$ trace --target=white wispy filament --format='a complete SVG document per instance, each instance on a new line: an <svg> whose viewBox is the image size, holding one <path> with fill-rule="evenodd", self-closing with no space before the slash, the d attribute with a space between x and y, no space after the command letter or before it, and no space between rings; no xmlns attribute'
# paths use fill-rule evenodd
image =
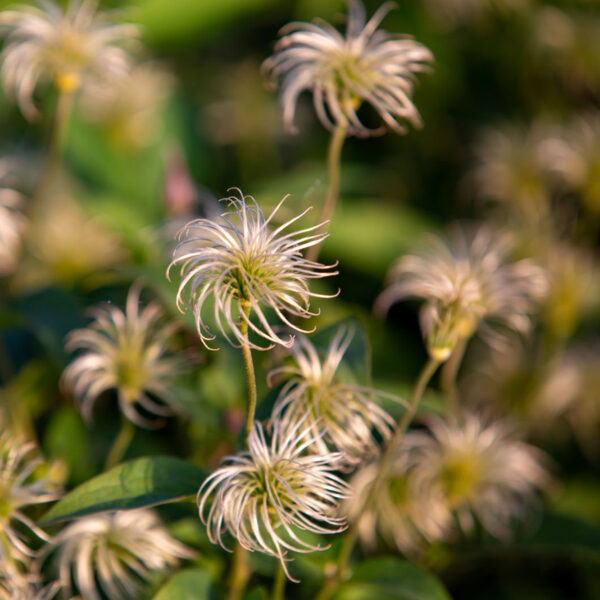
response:
<svg viewBox="0 0 600 600"><path fill-rule="evenodd" d="M301 421L315 433L315 442L311 449L318 453L329 452L329 444L343 454L343 460L351 467L378 454L378 444L372 432L375 428L384 439L389 439L395 423L393 419L374 399L387 395L371 388L344 380L340 367L354 334L353 330L341 327L331 341L323 361L314 345L304 336L299 336L290 350L296 365L276 368L269 373L269 382L277 375L291 376L289 381L283 386L273 410L272 421L281 420L285 429Z"/></svg>

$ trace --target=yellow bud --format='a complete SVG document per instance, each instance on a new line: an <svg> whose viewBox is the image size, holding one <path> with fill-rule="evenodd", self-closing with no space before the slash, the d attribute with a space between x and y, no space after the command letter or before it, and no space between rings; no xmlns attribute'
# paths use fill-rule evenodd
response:
<svg viewBox="0 0 600 600"><path fill-rule="evenodd" d="M63 73L58 73L55 77L55 84L59 91L68 93L76 91L79 87L81 83L81 79L79 75L75 73L71 72L65 72Z"/></svg>
<svg viewBox="0 0 600 600"><path fill-rule="evenodd" d="M441 362L445 362L450 356L454 347L434 347L429 347L429 353L432 358L437 361Z"/></svg>

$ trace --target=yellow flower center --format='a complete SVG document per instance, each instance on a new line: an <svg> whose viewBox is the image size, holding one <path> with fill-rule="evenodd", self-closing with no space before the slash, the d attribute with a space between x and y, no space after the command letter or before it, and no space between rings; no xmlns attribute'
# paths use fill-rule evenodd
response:
<svg viewBox="0 0 600 600"><path fill-rule="evenodd" d="M144 385L146 379L146 375L142 367L139 355L129 352L124 352L118 361L117 366L117 377L118 385L126 399L131 402L135 401Z"/></svg>
<svg viewBox="0 0 600 600"><path fill-rule="evenodd" d="M478 462L472 454L463 454L448 458L440 473L441 483L448 498L451 503L455 503L470 498L475 492L480 481L480 470Z"/></svg>

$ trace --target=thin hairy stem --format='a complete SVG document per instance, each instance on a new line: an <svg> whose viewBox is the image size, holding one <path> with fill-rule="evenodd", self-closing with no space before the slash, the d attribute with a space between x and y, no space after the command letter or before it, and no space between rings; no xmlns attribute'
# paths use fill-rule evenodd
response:
<svg viewBox="0 0 600 600"><path fill-rule="evenodd" d="M245 434L245 445L247 446L249 436L253 426L257 399L257 393L255 373L248 333L248 320L250 313L250 308L245 302L239 301L239 308L242 315L240 319L240 328L243 338L241 346L247 382L248 401ZM248 562L248 552L237 542L234 552L227 596L227 600L241 600L251 572Z"/></svg>
<svg viewBox="0 0 600 600"><path fill-rule="evenodd" d="M440 375L440 387L442 392L446 398L451 412L457 416L460 410L460 406L457 385L457 377L465 352L468 342L468 338L460 337L455 346L450 357L442 367Z"/></svg>
<svg viewBox="0 0 600 600"><path fill-rule="evenodd" d="M332 134L329 146L327 159L328 175L328 188L326 198L319 219L319 223L330 220L333 216L339 195L341 159L341 153L343 145L347 132L347 127L344 125L338 125ZM307 260L316 261L320 250L321 244L317 244L307 249L306 256Z"/></svg>
<svg viewBox="0 0 600 600"><path fill-rule="evenodd" d="M105 465L105 470L109 470L118 464L125 454L133 438L135 431L134 425L127 418L123 417L120 431L115 439L107 457Z"/></svg>
<svg viewBox="0 0 600 600"><path fill-rule="evenodd" d="M380 461L376 477L371 485L366 499L353 524L348 530L344 537L337 563L337 568L333 577L326 582L316 600L327 600L344 579L348 561L355 544L359 531L358 526L363 516L372 504L387 473L394 449L401 438L411 424L422 396L429 382L440 364L440 361L434 358L429 358L418 378L414 388L407 408L397 426L392 437L387 445Z"/></svg>
<svg viewBox="0 0 600 600"><path fill-rule="evenodd" d="M68 123L71 112L73 101L73 91L59 91L50 136L47 158L34 195L36 199L44 194L44 191L51 187L59 170L61 162Z"/></svg>
<svg viewBox="0 0 600 600"><path fill-rule="evenodd" d="M240 600L243 596L250 574L250 569L248 563L248 552L238 543L236 543L233 556L232 566L230 574L230 586L225 600Z"/></svg>
<svg viewBox="0 0 600 600"><path fill-rule="evenodd" d="M250 308L240 301L240 310L245 314L246 320L242 317L240 323L240 330L243 336L244 340L241 345L247 381L248 400L247 415L246 420L245 435L246 445L254 422L254 418L257 400L257 393L255 373L251 349L249 344L248 329L248 323L246 319L249 318Z"/></svg>
<svg viewBox="0 0 600 600"><path fill-rule="evenodd" d="M272 594L272 600L285 600L285 589L286 579L284 571L282 565L278 562L277 570L275 576Z"/></svg>

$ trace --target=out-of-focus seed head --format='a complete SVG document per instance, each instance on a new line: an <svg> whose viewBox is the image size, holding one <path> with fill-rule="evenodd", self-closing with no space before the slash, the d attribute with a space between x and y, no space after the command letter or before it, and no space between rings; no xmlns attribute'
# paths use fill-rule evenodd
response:
<svg viewBox="0 0 600 600"><path fill-rule="evenodd" d="M407 451L400 443L395 450L387 472L370 506L365 510L356 524L361 542L368 549L375 548L378 534L389 544L408 556L418 556L426 545L444 537L451 524L448 513L443 503L438 499L416 494L412 484ZM380 464L375 462L360 469L349 482L354 494L342 506L350 522L356 522L376 479Z"/></svg>
<svg viewBox="0 0 600 600"><path fill-rule="evenodd" d="M83 416L91 421L93 405L103 392L113 389L117 392L120 408L128 419L141 427L154 428L162 424L161 418L172 414L171 406L176 404L170 387L173 377L182 371L185 365L182 359L169 352L167 344L171 336L178 327L176 323L161 324L162 311L158 303L152 303L140 310L140 285L133 285L129 292L125 312L113 306L106 305L93 309L94 320L87 328L73 331L67 337L66 347L68 351L79 350L84 351L65 369L62 380L63 385L80 403ZM144 415L139 409L160 418L153 420ZM157 399L166 403L158 403Z"/></svg>
<svg viewBox="0 0 600 600"><path fill-rule="evenodd" d="M510 536L514 519L524 518L535 503L540 491L549 486L550 478L545 466L546 459L542 452L532 446L513 438L506 423L499 421L487 421L475 413L467 413L462 420L431 418L428 432L408 432L403 443L407 450L415 493L418 497L429 498L445 508L449 516L454 516L461 529L466 532L472 530L476 519L491 534L502 539Z"/></svg>
<svg viewBox="0 0 600 600"><path fill-rule="evenodd" d="M34 91L39 82L50 81L60 90L67 93L76 91L89 79L103 79L106 85L110 85L111 78L124 72L130 66L130 57L124 47L139 35L136 26L112 23L106 14L96 13L96 0L72 0L65 12L54 0L40 0L38 6L21 6L13 10L3 11L0 15L0 28L5 31L6 43L0 59L2 63L1 76L5 90L16 99L21 111L29 119L35 118L38 113L33 100Z"/></svg>
<svg viewBox="0 0 600 600"><path fill-rule="evenodd" d="M430 355L439 360L447 360L459 339L467 339L478 329L489 343L498 345L503 342L503 329L525 334L530 328L530 316L547 290L547 280L543 270L528 259L508 263L507 256L510 244L506 236L495 234L484 226L467 231L456 228L448 240L432 237L428 247L419 253L400 258L389 274L390 285L376 300L375 311L384 314L393 303L406 297L417 297L427 301L421 312L421 325Z"/></svg>
<svg viewBox="0 0 600 600"><path fill-rule="evenodd" d="M152 579L156 572L164 572L177 566L180 559L190 559L196 555L193 551L171 537L154 512L147 509L138 509L83 517L73 522L60 531L45 550L46 555L54 553L53 564L65 592L71 595L73 581L82 600L99 600L102 596L114 600L135 600L141 597L146 583Z"/></svg>
<svg viewBox="0 0 600 600"><path fill-rule="evenodd" d="M298 97L303 90L312 91L315 110L319 119L327 128L344 127L348 135L365 136L381 133L383 129L371 130L363 124L356 113L363 103L371 105L387 127L400 134L407 131L406 122L420 128L421 118L411 98L416 74L430 69L434 57L429 49L407 36L393 35L377 28L394 3L384 3L367 23L364 5L358 0L348 0L348 19L345 37L327 22L304 23L294 22L283 28L273 56L265 61L264 68L270 74L273 81L280 79L284 123L290 131L295 131L293 123Z"/></svg>

